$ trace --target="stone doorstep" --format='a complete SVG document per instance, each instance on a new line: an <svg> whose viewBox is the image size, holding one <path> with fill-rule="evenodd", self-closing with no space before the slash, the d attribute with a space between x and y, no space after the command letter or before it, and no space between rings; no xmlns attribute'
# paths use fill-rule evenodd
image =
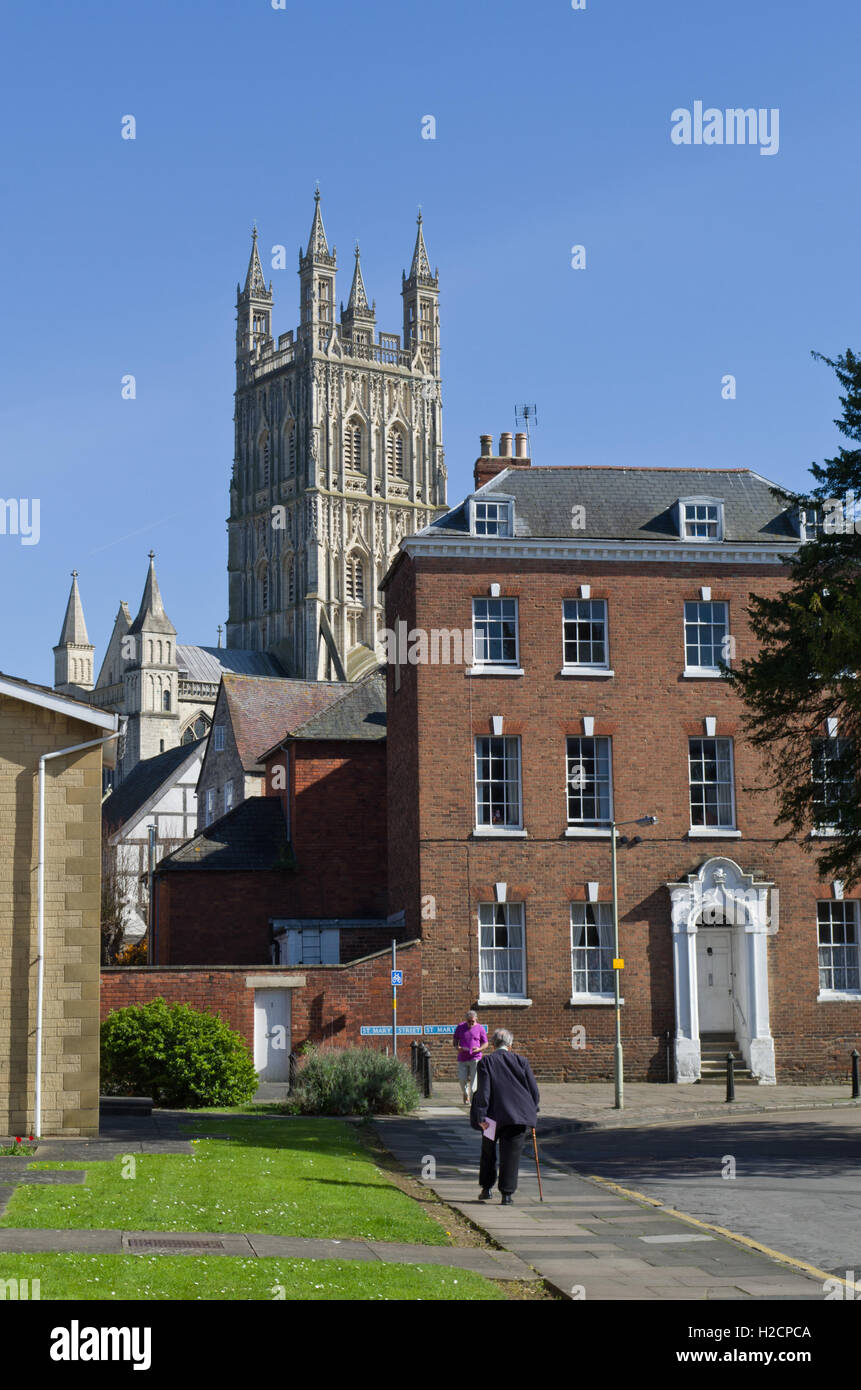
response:
<svg viewBox="0 0 861 1390"><path fill-rule="evenodd" d="M85 1185L88 1177L85 1169L80 1170L42 1171L26 1172L17 1180L17 1186L28 1185Z"/></svg>

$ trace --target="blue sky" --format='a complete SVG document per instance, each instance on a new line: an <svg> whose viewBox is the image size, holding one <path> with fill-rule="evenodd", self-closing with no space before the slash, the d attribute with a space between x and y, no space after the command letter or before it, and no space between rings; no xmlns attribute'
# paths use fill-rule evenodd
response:
<svg viewBox="0 0 861 1390"><path fill-rule="evenodd" d="M231 462L235 286L246 270L253 219L264 247L287 245L288 269L273 271L276 333L298 323L296 249L307 237L318 179L328 239L339 247L338 297L347 298L355 239L382 330L401 331L400 271L409 264L420 203L431 262L440 266L444 427L451 502L468 490L480 433L512 429L515 401L538 403L534 462L750 467L789 485L802 485L809 463L833 450L837 404L834 377L808 353L861 349L857 71L861 16L856 0L783 3L593 0L575 12L568 0L368 3L228 0L11 4L3 17L4 332L0 341L0 496L41 499L40 543L0 535L0 669L48 684L72 568L77 567L90 635L100 660L120 599L136 611L152 546L167 607L183 641L212 644L226 615L226 520ZM767 157L755 146L673 145L671 112L701 99L705 106L779 108L779 153ZM121 399L121 377L135 374L137 399ZM586 246L586 269L571 269L571 246ZM134 114L137 139L121 140L121 118ZM736 400L721 399L723 375L736 376ZM421 139L423 116L435 116L436 140Z"/></svg>

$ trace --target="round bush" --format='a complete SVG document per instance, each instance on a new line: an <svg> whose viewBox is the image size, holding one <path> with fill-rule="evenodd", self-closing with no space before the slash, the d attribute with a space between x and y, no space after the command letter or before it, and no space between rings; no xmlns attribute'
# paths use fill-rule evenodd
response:
<svg viewBox="0 0 861 1390"><path fill-rule="evenodd" d="M419 1091L408 1068L397 1059L371 1049L334 1049L330 1051L310 1053L299 1070L291 1100L302 1114L338 1115L403 1114L415 1109L420 1101Z"/></svg>
<svg viewBox="0 0 861 1390"><path fill-rule="evenodd" d="M259 1083L251 1055L243 1039L219 1018L178 1003L169 1006L162 997L145 1004L112 1011L101 1026L102 1092L117 1095L149 1095L159 1105L181 1108L239 1104L253 1097Z"/></svg>

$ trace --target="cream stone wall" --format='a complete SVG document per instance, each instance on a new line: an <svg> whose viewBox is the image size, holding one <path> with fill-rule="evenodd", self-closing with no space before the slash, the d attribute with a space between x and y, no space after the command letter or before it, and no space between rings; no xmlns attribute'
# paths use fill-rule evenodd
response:
<svg viewBox="0 0 861 1390"><path fill-rule="evenodd" d="M99 1069L100 876L102 750L99 746L46 763L45 951L42 1086L42 1134L94 1135L98 1133ZM0 1135L30 1135L33 1126L37 976L38 762L43 753L100 736L96 727L25 702L0 695Z"/></svg>

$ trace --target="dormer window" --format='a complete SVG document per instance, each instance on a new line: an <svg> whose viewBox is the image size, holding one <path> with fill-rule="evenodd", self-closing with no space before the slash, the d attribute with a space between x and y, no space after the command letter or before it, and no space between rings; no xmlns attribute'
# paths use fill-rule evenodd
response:
<svg viewBox="0 0 861 1390"><path fill-rule="evenodd" d="M678 501L680 539L698 541L723 540L723 502L717 499L703 498L683 498Z"/></svg>
<svg viewBox="0 0 861 1390"><path fill-rule="evenodd" d="M513 501L509 499L488 501L475 498L470 500L470 531L477 536L492 536L509 537L513 536Z"/></svg>
<svg viewBox="0 0 861 1390"><path fill-rule="evenodd" d="M801 507L798 512L798 524L799 536L802 541L816 541L822 534L822 526L823 520L821 512L817 507Z"/></svg>

